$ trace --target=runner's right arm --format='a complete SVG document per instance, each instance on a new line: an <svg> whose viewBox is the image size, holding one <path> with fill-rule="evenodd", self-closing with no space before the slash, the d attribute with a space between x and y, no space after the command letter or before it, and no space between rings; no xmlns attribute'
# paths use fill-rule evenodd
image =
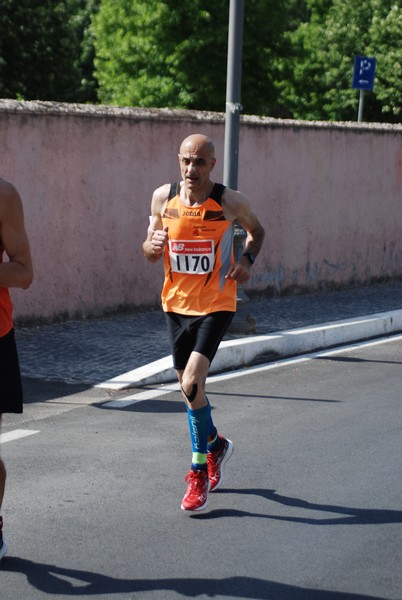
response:
<svg viewBox="0 0 402 600"><path fill-rule="evenodd" d="M160 259L163 254L164 248L168 240L168 232L167 227L163 229L162 216L162 211L167 201L170 188L170 184L166 184L155 190L152 198L150 222L147 232L147 236L143 244L143 252L145 257L151 262L155 262Z"/></svg>

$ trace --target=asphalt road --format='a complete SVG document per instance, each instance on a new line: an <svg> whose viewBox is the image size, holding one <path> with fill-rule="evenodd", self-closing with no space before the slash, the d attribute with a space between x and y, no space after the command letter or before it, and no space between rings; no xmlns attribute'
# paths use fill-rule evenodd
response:
<svg viewBox="0 0 402 600"><path fill-rule="evenodd" d="M190 456L186 417L178 391L171 385L155 390L130 390L112 396L104 390L79 388L37 380L24 380L27 402L24 416L6 416L2 431L2 454L10 470L3 510L5 530L10 548L0 567L0 600L33 600L49 598L146 599L211 598L222 599L323 600L402 599L401 403L402 375L402 335L391 340L315 355L306 360L289 360L209 379L208 387L214 418L222 433L233 439L235 451L226 469L224 486L210 497L208 509L196 514L179 510Z"/></svg>

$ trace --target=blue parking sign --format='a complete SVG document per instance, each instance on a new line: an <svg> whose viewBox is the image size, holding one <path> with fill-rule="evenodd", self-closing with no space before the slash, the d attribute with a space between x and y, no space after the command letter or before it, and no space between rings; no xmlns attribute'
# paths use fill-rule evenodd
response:
<svg viewBox="0 0 402 600"><path fill-rule="evenodd" d="M376 65L376 58L372 57L355 56L354 63L354 70L353 77L352 88L356 89L365 90L372 90L374 85L374 81Z"/></svg>

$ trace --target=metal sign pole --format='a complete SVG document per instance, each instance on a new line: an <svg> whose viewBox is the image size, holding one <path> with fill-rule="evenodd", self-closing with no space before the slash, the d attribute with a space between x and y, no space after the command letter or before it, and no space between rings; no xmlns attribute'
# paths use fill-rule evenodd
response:
<svg viewBox="0 0 402 600"><path fill-rule="evenodd" d="M237 189L238 179L238 166L240 119L240 115L242 107L240 102L241 96L241 78L244 8L244 0L230 0L229 19L227 74L225 128L224 163L223 183L232 189ZM249 299L242 286L237 284L237 313L229 328L229 333L250 333L255 331L255 320L248 315L240 317L240 310ZM239 260L243 252L244 242L246 232L240 224L234 223L234 243L233 247L235 260Z"/></svg>
<svg viewBox="0 0 402 600"><path fill-rule="evenodd" d="M241 106L240 102L241 88L241 72L243 28L244 0L230 0L229 19L228 49L227 70L226 103L225 130L224 163L224 172L223 181L225 185L233 189L237 189L238 160L239 135Z"/></svg>
<svg viewBox="0 0 402 600"><path fill-rule="evenodd" d="M360 89L359 99L358 114L358 122L362 122L363 121L363 117L364 97L364 90L362 89Z"/></svg>

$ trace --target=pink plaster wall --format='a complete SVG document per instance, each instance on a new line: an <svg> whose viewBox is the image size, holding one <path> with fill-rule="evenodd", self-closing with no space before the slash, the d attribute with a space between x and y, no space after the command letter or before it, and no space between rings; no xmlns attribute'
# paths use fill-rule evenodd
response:
<svg viewBox="0 0 402 600"><path fill-rule="evenodd" d="M85 317L124 307L149 307L158 305L162 278L162 264L151 265L143 258L141 248L147 225L152 192L157 186L178 177L177 151L181 141L189 133L200 131L210 136L215 142L218 161L215 171L215 180L222 180L224 135L224 114L186 111L129 109L0 100L0 176L13 181L22 196L35 265L35 280L29 291L12 290L16 318ZM267 233L266 243L254 267L249 289L253 291L283 292L293 289L316 289L325 285L346 285L352 282L367 283L376 278L402 277L402 126L314 123L243 117L240 138L238 187L248 195Z"/></svg>
<svg viewBox="0 0 402 600"><path fill-rule="evenodd" d="M345 285L353 282L366 283L379 278L396 278L402 276L402 127L361 127L356 124L311 126L304 124L292 126L264 126L257 130L243 129L242 142L242 160L239 182L241 190L253 186L253 198L268 234L263 257L250 285L261 289L271 286L276 290L305 287L313 289L325 285Z"/></svg>

